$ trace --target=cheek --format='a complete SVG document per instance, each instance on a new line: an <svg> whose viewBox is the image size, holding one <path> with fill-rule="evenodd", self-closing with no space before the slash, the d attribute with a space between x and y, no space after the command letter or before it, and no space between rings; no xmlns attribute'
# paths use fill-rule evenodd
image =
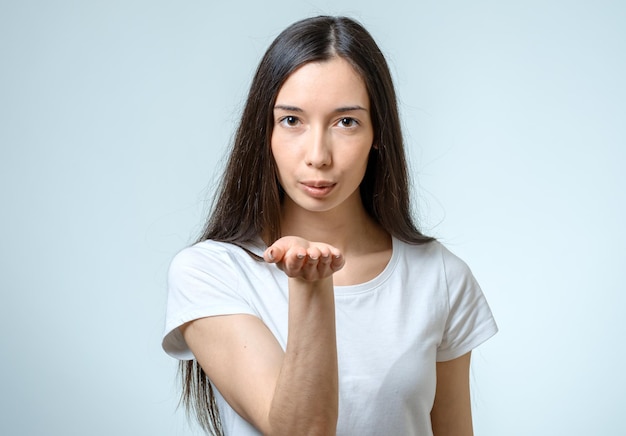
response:
<svg viewBox="0 0 626 436"><path fill-rule="evenodd" d="M365 145L361 144L353 148L351 152L350 156L347 156L347 160L354 163L354 166L360 169L362 168L364 169L367 165L372 148L372 145Z"/></svg>
<svg viewBox="0 0 626 436"><path fill-rule="evenodd" d="M358 175L354 175L359 178L359 183L363 182L369 164L371 153L371 147L365 150L357 156L355 156L354 161L359 163L355 165L355 171L358 171Z"/></svg>
<svg viewBox="0 0 626 436"><path fill-rule="evenodd" d="M302 159L302 148L298 142L293 136L289 135L274 133L271 138L270 148L276 167L278 174L282 174L282 176L287 176L288 173L297 167L298 162Z"/></svg>

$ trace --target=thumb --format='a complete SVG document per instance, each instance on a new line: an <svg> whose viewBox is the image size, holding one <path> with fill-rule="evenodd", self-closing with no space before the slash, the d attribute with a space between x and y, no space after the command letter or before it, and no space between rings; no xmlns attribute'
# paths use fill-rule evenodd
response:
<svg viewBox="0 0 626 436"><path fill-rule="evenodd" d="M284 255L284 250L281 248L274 245L272 245L266 249L263 255L264 260L268 263L276 263L280 261L283 257Z"/></svg>

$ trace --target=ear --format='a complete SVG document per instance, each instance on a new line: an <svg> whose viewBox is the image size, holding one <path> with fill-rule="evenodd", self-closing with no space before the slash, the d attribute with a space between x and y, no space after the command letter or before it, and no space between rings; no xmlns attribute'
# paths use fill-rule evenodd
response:
<svg viewBox="0 0 626 436"><path fill-rule="evenodd" d="M378 143L376 142L372 144L372 148L376 150L380 149L379 148Z"/></svg>

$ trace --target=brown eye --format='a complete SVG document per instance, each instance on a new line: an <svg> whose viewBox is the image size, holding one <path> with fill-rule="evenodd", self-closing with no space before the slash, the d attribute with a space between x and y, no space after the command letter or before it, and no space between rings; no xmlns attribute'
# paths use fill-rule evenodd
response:
<svg viewBox="0 0 626 436"><path fill-rule="evenodd" d="M347 117L340 119L340 126L348 128L354 127L359 124L358 123L354 118Z"/></svg>
<svg viewBox="0 0 626 436"><path fill-rule="evenodd" d="M280 120L280 124L281 123L288 127L294 127L298 125L299 121L298 117L292 116L285 116Z"/></svg>

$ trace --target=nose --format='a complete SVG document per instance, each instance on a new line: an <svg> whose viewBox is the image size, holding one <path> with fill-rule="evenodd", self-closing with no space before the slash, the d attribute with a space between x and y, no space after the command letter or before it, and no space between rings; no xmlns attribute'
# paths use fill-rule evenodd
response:
<svg viewBox="0 0 626 436"><path fill-rule="evenodd" d="M331 156L330 143L330 139L325 129L315 129L311 133L310 139L306 149L305 159L307 166L318 168L330 165L332 161Z"/></svg>

